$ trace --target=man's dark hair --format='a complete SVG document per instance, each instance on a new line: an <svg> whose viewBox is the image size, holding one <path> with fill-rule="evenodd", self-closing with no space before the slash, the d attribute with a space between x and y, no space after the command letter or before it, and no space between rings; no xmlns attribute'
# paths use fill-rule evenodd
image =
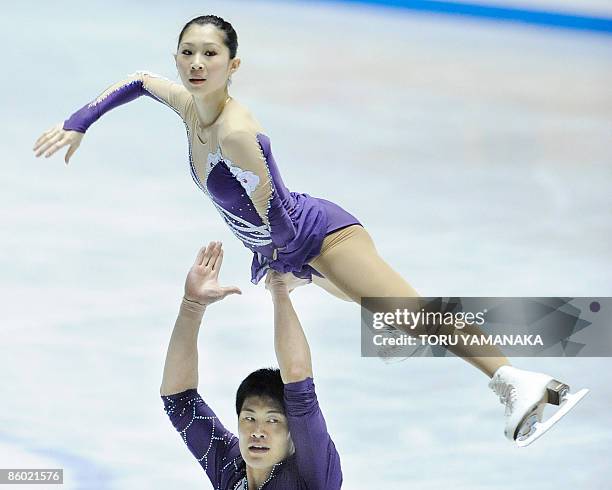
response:
<svg viewBox="0 0 612 490"><path fill-rule="evenodd" d="M236 399L236 412L238 416L247 397L251 396L268 397L277 402L281 408L285 411L284 398L284 386L279 369L263 368L249 374L242 382L237 390Z"/></svg>
<svg viewBox="0 0 612 490"><path fill-rule="evenodd" d="M204 15L192 19L186 23L181 32L178 40L177 49L186 30L192 25L202 25L211 24L215 26L225 33L225 44L230 53L229 58L234 59L237 53L238 43L237 34L232 25L222 18L214 15Z"/></svg>

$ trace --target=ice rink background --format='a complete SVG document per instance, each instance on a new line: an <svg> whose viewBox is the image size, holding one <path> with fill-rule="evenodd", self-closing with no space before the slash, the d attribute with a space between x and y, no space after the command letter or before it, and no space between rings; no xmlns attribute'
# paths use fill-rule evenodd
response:
<svg viewBox="0 0 612 490"><path fill-rule="evenodd" d="M231 20L239 34L241 64L230 93L249 107L271 136L274 153L288 188L333 200L358 216L373 236L382 255L424 296L612 296L611 225L612 36L346 4L266 2L183 2L179 7L159 2L16 3L5 9L0 23L3 45L1 214L0 289L3 318L0 328L0 468L65 468L65 489L210 488L202 471L167 420L158 393L164 357L188 269L199 246L209 240L223 239L226 252L222 282L240 286L244 292L208 309L200 335L200 392L228 427L235 428L233 398L237 385L248 372L273 363L271 305L265 289L249 284L250 254L227 230L211 203L198 190L189 176L184 125L173 112L146 97L108 113L90 129L67 169L62 162L65 150L48 160L34 158L30 148L39 134L130 73L143 68L178 80L171 55L183 23L194 16L212 12ZM612 453L611 359L515 359L516 366L541 371L593 392L552 433L525 450L517 450L503 438L503 410L481 373L459 359L413 359L393 364L359 357L359 309L309 285L292 295L311 344L319 400L341 456L346 489L509 489L608 488ZM579 2L584 12L611 16L610 1ZM575 10L577 2L540 0L541 7Z"/></svg>

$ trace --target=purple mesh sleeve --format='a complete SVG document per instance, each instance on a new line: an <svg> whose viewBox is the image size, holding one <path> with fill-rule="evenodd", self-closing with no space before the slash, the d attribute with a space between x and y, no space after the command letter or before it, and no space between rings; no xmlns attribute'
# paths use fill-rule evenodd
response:
<svg viewBox="0 0 612 490"><path fill-rule="evenodd" d="M104 94L94 101L84 106L73 114L64 122L63 129L77 131L83 133L96 121L105 113L116 107L131 101L143 95L153 96L145 90L143 80L136 79L122 84L107 94Z"/></svg>
<svg viewBox="0 0 612 490"><path fill-rule="evenodd" d="M161 397L164 403L164 408L173 425L180 434L183 441L205 471L214 488L218 488L223 478L223 474L229 466L234 464L234 458L240 454L238 441L237 437L224 427L210 407L203 400L195 389L190 389L180 393Z"/></svg>
<svg viewBox="0 0 612 490"><path fill-rule="evenodd" d="M341 489L342 475L339 455L331 438L327 431L326 424L317 400L313 378L307 378L302 381L286 384L284 390L285 405L289 428L294 443L298 469L301 477L305 480L308 488L320 488L328 490Z"/></svg>

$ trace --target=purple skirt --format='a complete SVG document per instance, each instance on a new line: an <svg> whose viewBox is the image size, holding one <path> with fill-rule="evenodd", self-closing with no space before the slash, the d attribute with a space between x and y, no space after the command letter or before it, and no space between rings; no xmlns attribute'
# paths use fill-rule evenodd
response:
<svg viewBox="0 0 612 490"><path fill-rule="evenodd" d="M257 284L270 268L282 273L291 272L297 277L312 280L312 274L324 277L307 263L320 253L325 236L344 227L361 224L355 217L333 202L320 198L313 197L307 194L291 192L296 204L289 214L296 229L295 237L284 247L277 249L277 257L275 261L258 253L254 253L251 269L251 283Z"/></svg>

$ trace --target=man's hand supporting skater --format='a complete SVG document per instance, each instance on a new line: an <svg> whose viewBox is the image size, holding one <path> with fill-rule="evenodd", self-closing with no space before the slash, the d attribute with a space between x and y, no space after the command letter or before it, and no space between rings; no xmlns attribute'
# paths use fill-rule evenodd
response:
<svg viewBox="0 0 612 490"><path fill-rule="evenodd" d="M313 378L310 348L299 320L289 297L290 291L304 282L290 273L283 274L270 270L266 278L266 287L271 293L274 306L274 344L282 379L285 385L284 394L286 414L295 449L295 457L305 488L335 490L340 488L342 479L339 456L327 430L326 424L317 399Z"/></svg>
<svg viewBox="0 0 612 490"><path fill-rule="evenodd" d="M310 349L302 327L289 297L290 292L299 284L300 280L290 273L281 274L271 269L266 278L266 287L271 293L274 306L274 345L282 379L285 384L304 380L309 377L313 378Z"/></svg>
<svg viewBox="0 0 612 490"><path fill-rule="evenodd" d="M197 341L199 330L203 315L207 306L233 293L242 294L238 287L223 287L219 285L218 278L223 259L223 252L221 242L210 242L208 246L200 249L186 279L184 296L180 306L179 313L171 337L167 353L160 393L163 396L182 392L188 389L197 388L198 382L198 358Z"/></svg>

